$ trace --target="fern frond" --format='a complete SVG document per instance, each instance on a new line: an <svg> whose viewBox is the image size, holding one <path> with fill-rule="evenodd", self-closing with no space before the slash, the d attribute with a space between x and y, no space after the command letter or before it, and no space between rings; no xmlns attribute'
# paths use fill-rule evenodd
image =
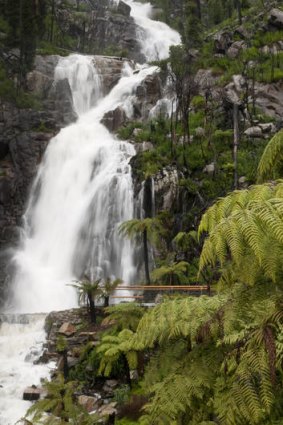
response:
<svg viewBox="0 0 283 425"><path fill-rule="evenodd" d="M278 164L283 158L283 130L280 130L270 141L266 147L261 158L258 168L258 181L262 181L267 178L271 178L273 174L274 170Z"/></svg>

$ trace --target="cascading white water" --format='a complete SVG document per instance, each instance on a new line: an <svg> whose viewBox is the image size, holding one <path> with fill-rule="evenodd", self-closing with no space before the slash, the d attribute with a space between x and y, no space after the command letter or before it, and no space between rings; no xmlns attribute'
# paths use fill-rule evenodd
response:
<svg viewBox="0 0 283 425"><path fill-rule="evenodd" d="M125 99L131 97L135 88L148 75L155 71L156 67L143 67L137 73L128 64L124 69L122 78L109 95L99 101L97 105L86 113L81 113L82 96L77 90L73 93L74 104L81 106L76 111L79 115L78 121L62 130L50 142L36 178L25 217L26 225L23 246L15 255L17 273L14 285L13 303L17 312L35 312L66 308L76 305L76 294L68 284L86 274L92 279L109 276L123 279L126 282L131 282L135 272L133 261L131 242L118 236L118 225L133 217L133 191L129 160L136 152L131 144L119 141L99 122L105 113L124 103ZM89 73L85 72L86 58L79 55L73 55L59 62L56 73L61 78L67 77L72 85L75 77L70 70L79 75L83 75L89 85ZM90 102L89 97L83 96L85 102Z"/></svg>
<svg viewBox="0 0 283 425"><path fill-rule="evenodd" d="M180 34L161 21L155 21L150 18L152 14L152 5L149 3L142 3L132 0L122 0L131 7L131 15L140 29L137 34L141 46L141 50L148 62L156 60L160 60L168 58L169 54L170 45L177 45L181 43L181 39Z"/></svg>
<svg viewBox="0 0 283 425"><path fill-rule="evenodd" d="M22 400L23 391L27 386L40 384L40 379L49 377L50 368L55 365L33 365L33 361L37 359L42 349L42 344L45 338L45 334L43 330L44 316L22 317L9 316L3 319L2 324L0 316L0 425L14 425L19 419L25 415L30 403Z"/></svg>
<svg viewBox="0 0 283 425"><path fill-rule="evenodd" d="M130 283L135 274L132 247L129 241L120 238L116 229L120 223L134 216L132 180L129 160L136 152L131 144L116 140L100 122L106 112L122 106L129 117L132 113L135 88L149 75L156 71L156 67L140 67L134 70L126 64L121 79L108 96L102 99L101 81L92 57L73 55L60 60L55 73L56 80L67 78L72 92L74 109L78 116L78 121L62 130L50 142L32 188L24 220L25 224L22 244L15 254L16 275L13 284L13 295L9 308L9 312L26 313L45 312L77 306L77 298L74 290L68 284L86 274L91 279L102 277L118 277ZM44 316L30 315L27 323L21 324L0 321L0 425L13 425L25 412L29 404L21 400L23 391L26 386L39 383L41 377L48 377L50 365L34 366L31 351L40 352L44 338L43 325ZM164 24L155 22L149 19L151 5L125 0L132 8L132 15L143 31L144 41L140 40L143 52L148 60L161 59L168 56L170 44L179 44L180 36Z"/></svg>

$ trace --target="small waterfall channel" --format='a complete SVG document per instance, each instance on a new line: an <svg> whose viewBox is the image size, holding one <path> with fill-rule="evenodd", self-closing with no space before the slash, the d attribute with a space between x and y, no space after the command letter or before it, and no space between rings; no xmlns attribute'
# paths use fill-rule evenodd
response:
<svg viewBox="0 0 283 425"><path fill-rule="evenodd" d="M38 385L41 378L48 377L53 365L34 365L33 361L40 356L45 338L43 324L47 311L68 309L77 306L77 296L73 288L67 285L85 274L91 279L107 277L118 277L129 283L134 279L136 271L134 260L134 249L129 241L120 237L117 230L120 223L134 217L134 204L130 160L135 153L134 147L129 143L117 140L100 122L106 112L122 107L127 115L131 117L136 87L149 75L156 72L156 67L124 64L120 80L108 95L102 96L102 82L93 57L75 54L59 60L55 73L55 80L67 78L72 92L74 109L78 117L76 122L63 129L50 141L32 187L25 214L22 241L13 259L16 270L12 287L12 295L4 314L0 314L0 425L14 425L25 413L30 403L22 400L23 389L33 384ZM180 36L164 24L156 23L148 18L152 6L129 0L125 0L132 7L132 15L141 29L140 33L144 38L140 40L145 56L150 60L168 56L169 45L180 43Z"/></svg>

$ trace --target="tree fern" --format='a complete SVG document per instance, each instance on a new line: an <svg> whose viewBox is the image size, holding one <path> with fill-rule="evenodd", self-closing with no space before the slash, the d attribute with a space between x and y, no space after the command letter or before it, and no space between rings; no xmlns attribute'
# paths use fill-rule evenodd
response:
<svg viewBox="0 0 283 425"><path fill-rule="evenodd" d="M252 269L248 279L248 283L255 283L259 273L264 273L266 277L275 281L282 269L283 249L283 199L271 197L266 199L271 194L269 189L267 193L265 189L270 186L265 185L262 188L263 197L259 197L261 192L256 186L251 191L251 199L246 198L245 204L238 204L232 203L233 207L229 210L220 208L224 216L218 223L214 222L210 222L209 234L204 244L200 259L200 272L208 265L214 266L219 264L223 266L231 259L237 267L247 268L247 262L256 264L256 268ZM212 212L208 209L207 216L215 217L213 210L220 205L211 207ZM281 189L282 184L280 181L277 186L272 187L275 197L277 189ZM206 220L200 227L200 233L204 230L207 223ZM227 196L234 198L233 201L238 197L237 193ZM217 201L221 204L223 201Z"/></svg>
<svg viewBox="0 0 283 425"><path fill-rule="evenodd" d="M274 171L283 158L283 130L280 130L270 141L266 147L261 158L258 168L258 180L261 181L265 180L266 178L270 178L274 176Z"/></svg>
<svg viewBox="0 0 283 425"><path fill-rule="evenodd" d="M103 321L103 325L108 324L112 324L112 330L119 331L125 329L129 329L135 331L138 325L140 320L144 313L145 309L141 306L135 303L123 303L112 306L105 309L107 316Z"/></svg>

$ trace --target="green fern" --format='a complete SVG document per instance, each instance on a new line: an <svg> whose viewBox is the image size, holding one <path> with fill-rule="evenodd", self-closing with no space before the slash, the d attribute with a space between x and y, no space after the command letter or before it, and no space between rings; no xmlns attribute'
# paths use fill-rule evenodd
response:
<svg viewBox="0 0 283 425"><path fill-rule="evenodd" d="M283 159L283 130L281 130L272 138L266 147L261 158L258 168L258 180L261 181L265 180L266 178L270 178L274 177L274 170L276 170L278 165Z"/></svg>

